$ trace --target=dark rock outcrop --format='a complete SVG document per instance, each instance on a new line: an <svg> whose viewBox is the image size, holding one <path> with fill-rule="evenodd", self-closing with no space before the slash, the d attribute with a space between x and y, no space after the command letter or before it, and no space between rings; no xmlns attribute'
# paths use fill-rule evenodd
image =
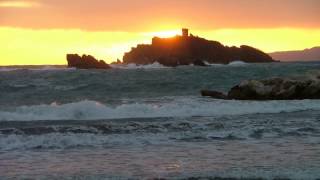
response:
<svg viewBox="0 0 320 180"><path fill-rule="evenodd" d="M240 84L232 88L228 93L228 95L214 91L202 91L202 96L208 96L219 99L224 99L247 100L291 100L314 99L320 99L320 75L316 76L305 77L295 78L275 78L263 80L249 80L241 82Z"/></svg>
<svg viewBox="0 0 320 180"><path fill-rule="evenodd" d="M74 67L80 69L107 69L111 68L109 65L102 60L99 61L92 56L90 55L83 55L82 57L77 54L67 54L68 67Z"/></svg>
<svg viewBox="0 0 320 180"><path fill-rule="evenodd" d="M131 51L126 53L123 58L124 65L125 64L133 63L141 65L150 64L157 62L161 64L166 66L170 66L174 67L180 65L189 65L191 64L205 66L205 61L209 63L227 64L234 61L242 61L250 63L255 63L274 62L274 60L267 54L259 50L249 46L233 47L224 46L220 43L216 41L210 41L203 38L198 37L191 35L190 36L185 34L184 36L177 36L170 38L162 38L154 37L152 40L152 44L143 44L131 49Z"/></svg>

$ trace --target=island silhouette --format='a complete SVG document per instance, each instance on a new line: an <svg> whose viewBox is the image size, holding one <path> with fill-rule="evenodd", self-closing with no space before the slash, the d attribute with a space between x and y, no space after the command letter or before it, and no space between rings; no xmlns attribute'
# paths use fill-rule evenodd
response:
<svg viewBox="0 0 320 180"><path fill-rule="evenodd" d="M214 64L228 64L234 61L242 61L248 63L263 63L276 62L271 56L256 48L245 45L239 47L231 46L233 47L225 46L217 41L208 40L191 34L189 36L189 30L183 27L182 31L182 35L178 35L168 38L164 38L154 37L151 44L138 44L137 47L133 47L130 52L126 52L123 57L123 62L118 61L114 64L131 64L144 65L156 63L171 67L175 67L181 65L187 65L206 66L207 63ZM76 54L68 54L67 56L68 66L84 69L89 69L93 68L102 69L107 69L111 67L102 60L98 61L92 56L83 55L82 57Z"/></svg>

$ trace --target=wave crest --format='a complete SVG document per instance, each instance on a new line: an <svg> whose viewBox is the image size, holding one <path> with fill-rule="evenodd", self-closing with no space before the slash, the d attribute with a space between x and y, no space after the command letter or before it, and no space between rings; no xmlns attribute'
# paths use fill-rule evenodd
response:
<svg viewBox="0 0 320 180"><path fill-rule="evenodd" d="M286 101L266 101L262 102L256 101L234 101L218 100L193 97L195 98L187 97L189 98L178 98L169 102L132 103L113 106L94 101L87 100L83 101L66 104L61 104L54 103L47 105L21 106L9 111L0 111L0 121L21 121L44 120L87 120L110 119L135 118L177 117L208 116L239 115L265 113L271 113L292 112L310 110L320 110L320 100Z"/></svg>
<svg viewBox="0 0 320 180"><path fill-rule="evenodd" d="M231 62L227 65L232 66L242 66L247 65L249 64L243 61L234 61L232 62Z"/></svg>

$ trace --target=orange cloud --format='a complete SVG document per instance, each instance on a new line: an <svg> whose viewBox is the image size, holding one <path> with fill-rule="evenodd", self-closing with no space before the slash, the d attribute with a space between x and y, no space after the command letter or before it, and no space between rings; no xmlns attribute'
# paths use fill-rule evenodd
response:
<svg viewBox="0 0 320 180"><path fill-rule="evenodd" d="M115 1L103 0L41 0L42 7L38 8L1 8L0 26L20 27L41 29L48 28L80 29L94 31L157 31L159 27L167 27L159 30L166 30L185 26L194 29L201 29L206 30L224 28L281 28L285 27L304 28L320 28L319 14L320 0L270 0L266 1L256 0L182 0L119 0ZM22 2L38 2L40 1L20 1Z"/></svg>

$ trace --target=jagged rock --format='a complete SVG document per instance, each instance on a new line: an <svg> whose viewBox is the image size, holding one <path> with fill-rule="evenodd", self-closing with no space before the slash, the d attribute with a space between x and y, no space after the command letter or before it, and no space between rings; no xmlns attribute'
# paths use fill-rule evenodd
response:
<svg viewBox="0 0 320 180"><path fill-rule="evenodd" d="M197 37L192 35L190 36L186 33L182 36L177 36L170 38L162 38L154 37L152 40L152 44L143 44L131 49L132 51L125 53L123 59L124 64L128 64L133 63L141 65L150 64L157 62L161 64L166 66L170 66L174 67L180 65L190 65L192 64L204 66L204 61L213 64L228 64L234 61L241 61L251 63L275 62L269 55L259 50L249 46L233 47L224 46L220 42L214 41L210 41L203 38Z"/></svg>
<svg viewBox="0 0 320 180"><path fill-rule="evenodd" d="M123 63L121 62L118 58L116 62L113 62L110 64L115 65L119 65Z"/></svg>
<svg viewBox="0 0 320 180"><path fill-rule="evenodd" d="M290 100L313 99L320 99L320 76L305 76L307 77L291 78L274 78L263 80L249 80L241 82L240 84L232 88L228 93L227 98L223 96L220 97L219 92L213 91L205 91L205 93L201 92L203 96L210 96L214 98L221 99L251 100Z"/></svg>
<svg viewBox="0 0 320 180"><path fill-rule="evenodd" d="M99 61L94 58L93 56L89 55L83 55L82 57L77 54L67 54L68 67L74 67L80 69L107 69L111 68L109 65L102 60Z"/></svg>

